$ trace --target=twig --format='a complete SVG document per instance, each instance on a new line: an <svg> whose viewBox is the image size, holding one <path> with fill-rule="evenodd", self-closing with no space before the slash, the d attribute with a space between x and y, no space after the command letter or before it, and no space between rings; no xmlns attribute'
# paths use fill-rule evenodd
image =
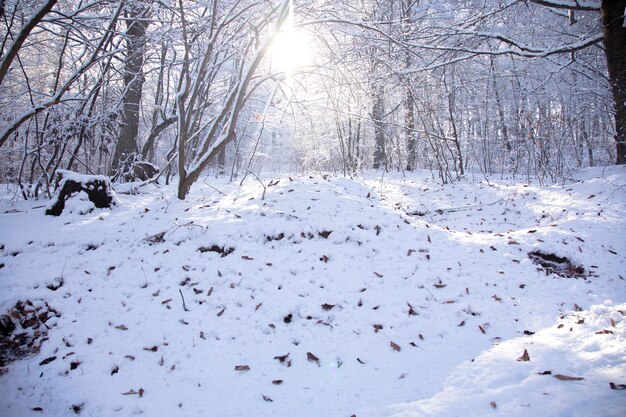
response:
<svg viewBox="0 0 626 417"><path fill-rule="evenodd" d="M500 199L489 203L476 205L460 207L445 208L435 209L431 211L438 214L454 212L466 210L470 210L495 205L504 201L504 199ZM412 216L423 216L432 212L430 211L424 212L415 211L410 213L406 212L407 215Z"/></svg>
<svg viewBox="0 0 626 417"><path fill-rule="evenodd" d="M188 312L189 311L186 306L185 300L181 289L179 289L179 292L182 299L183 307L184 311Z"/></svg>
<svg viewBox="0 0 626 417"><path fill-rule="evenodd" d="M257 174L252 171L248 168L245 169L256 178L258 182L262 185L263 189L262 200L266 199L265 198L266 191L266 187L262 181L258 176Z"/></svg>
<svg viewBox="0 0 626 417"><path fill-rule="evenodd" d="M217 188L208 183L206 179L202 182L208 186L219 193L220 194L224 196L226 196L228 195Z"/></svg>

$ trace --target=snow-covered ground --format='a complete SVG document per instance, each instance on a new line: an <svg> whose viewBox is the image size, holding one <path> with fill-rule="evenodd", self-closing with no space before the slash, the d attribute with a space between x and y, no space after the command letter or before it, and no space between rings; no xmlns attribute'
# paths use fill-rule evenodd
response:
<svg viewBox="0 0 626 417"><path fill-rule="evenodd" d="M505 179L473 180L442 186L427 173L351 179L328 177L285 177L268 188L263 201L260 183L250 180L242 187L210 179L195 185L187 201L177 201L173 187L147 187L135 195L118 194L119 204L114 210L99 209L85 215L85 199L70 203L61 217L45 216L42 201L11 202L7 194L0 204L0 313L17 326L8 339L23 333L22 359L11 360L0 370L0 413L3 417L84 415L97 417L142 415L153 416L357 417L472 416L626 416L626 341L626 169L615 167L582 171L576 181L543 187ZM572 264L552 274L533 262L528 253L539 251L569 259Z"/></svg>

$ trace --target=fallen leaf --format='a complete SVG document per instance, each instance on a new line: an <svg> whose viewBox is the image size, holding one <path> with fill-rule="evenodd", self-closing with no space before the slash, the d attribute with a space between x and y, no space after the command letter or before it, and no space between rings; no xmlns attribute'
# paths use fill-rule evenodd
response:
<svg viewBox="0 0 626 417"><path fill-rule="evenodd" d="M320 236L325 239L327 239L332 232L333 231L321 231L320 233L319 231L319 236Z"/></svg>
<svg viewBox="0 0 626 417"><path fill-rule="evenodd" d="M552 375L552 371L548 370L538 373L540 375Z"/></svg>
<svg viewBox="0 0 626 417"><path fill-rule="evenodd" d="M115 326L115 328L121 330L125 331L128 330L128 327L122 324L122 325Z"/></svg>
<svg viewBox="0 0 626 417"><path fill-rule="evenodd" d="M491 401L490 404L493 409L496 409L497 408L497 404L496 401Z"/></svg>
<svg viewBox="0 0 626 417"><path fill-rule="evenodd" d="M375 332L376 333L377 333L381 330L383 329L383 325L381 324L375 324L373 325Z"/></svg>
<svg viewBox="0 0 626 417"><path fill-rule="evenodd" d="M626 384L616 384L612 382L609 383L611 389L614 390L626 390Z"/></svg>
<svg viewBox="0 0 626 417"><path fill-rule="evenodd" d="M390 345L393 350L398 352L401 351L401 347L397 344L391 340Z"/></svg>
<svg viewBox="0 0 626 417"><path fill-rule="evenodd" d="M610 330L604 329L605 330L596 331L595 334L613 334L614 332Z"/></svg>
<svg viewBox="0 0 626 417"><path fill-rule="evenodd" d="M326 303L321 306L323 310L328 311L332 310L335 306L336 305L332 305L330 304Z"/></svg>
<svg viewBox="0 0 626 417"><path fill-rule="evenodd" d="M141 388L138 390L138 394L140 398L143 397L144 393L145 392L143 388Z"/></svg>
<svg viewBox="0 0 626 417"><path fill-rule="evenodd" d="M307 360L312 362L316 362L319 366L320 364L319 358L312 353L311 352L307 352Z"/></svg>
<svg viewBox="0 0 626 417"><path fill-rule="evenodd" d="M38 364L41 366L46 365L57 359L57 357L56 356L52 356L43 360Z"/></svg>
<svg viewBox="0 0 626 417"><path fill-rule="evenodd" d="M258 310L262 305L264 303L260 303L256 305L255 310L255 311L259 311Z"/></svg>
<svg viewBox="0 0 626 417"><path fill-rule="evenodd" d="M273 380L272 383L272 384L276 385L280 385L283 384L283 380L279 380L281 379L277 380Z"/></svg>
<svg viewBox="0 0 626 417"><path fill-rule="evenodd" d="M562 381L575 381L584 380L584 378L582 377L576 377L568 376L560 374L555 374L554 377Z"/></svg>
<svg viewBox="0 0 626 417"><path fill-rule="evenodd" d="M285 354L287 355L279 356L275 356L274 359L279 361L280 363L284 363L288 358L290 354L290 353Z"/></svg>
<svg viewBox="0 0 626 417"><path fill-rule="evenodd" d="M262 394L262 397L264 401L269 402L273 402L273 400L269 397Z"/></svg>
<svg viewBox="0 0 626 417"><path fill-rule="evenodd" d="M244 260L251 260L255 259L249 256L245 255L240 257Z"/></svg>
<svg viewBox="0 0 626 417"><path fill-rule="evenodd" d="M530 361L530 358L527 349L524 349L523 355L519 357L518 356L517 361Z"/></svg>
<svg viewBox="0 0 626 417"><path fill-rule="evenodd" d="M237 365L236 367L235 365L235 370L238 371L246 371L250 370L250 367L247 365Z"/></svg>

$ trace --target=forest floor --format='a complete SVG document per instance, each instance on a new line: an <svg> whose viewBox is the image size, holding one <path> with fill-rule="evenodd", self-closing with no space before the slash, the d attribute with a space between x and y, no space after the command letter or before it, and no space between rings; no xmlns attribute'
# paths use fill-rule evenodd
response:
<svg viewBox="0 0 626 417"><path fill-rule="evenodd" d="M253 179L240 186L209 178L195 185L187 201L176 200L174 187L145 186L136 194L118 194L118 206L79 214L91 205L79 199L71 200L61 217L46 216L42 201L14 201L6 189L0 203L0 317L0 414L4 417L84 415L88 416L345 417L488 416L624 416L626 407L626 170L622 167L584 170L565 184L543 186L514 179L468 180L442 186L427 172L377 177L372 173L356 179L317 176L275 177L262 200L263 188Z"/></svg>

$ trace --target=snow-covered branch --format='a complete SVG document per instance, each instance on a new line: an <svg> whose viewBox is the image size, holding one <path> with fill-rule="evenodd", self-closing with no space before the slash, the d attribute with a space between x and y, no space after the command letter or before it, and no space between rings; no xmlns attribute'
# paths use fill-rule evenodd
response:
<svg viewBox="0 0 626 417"><path fill-rule="evenodd" d="M541 5L549 7L563 9L581 11L600 11L602 3L602 0L529 0L532 2ZM611 0L604 0L607 1L613 1Z"/></svg>

